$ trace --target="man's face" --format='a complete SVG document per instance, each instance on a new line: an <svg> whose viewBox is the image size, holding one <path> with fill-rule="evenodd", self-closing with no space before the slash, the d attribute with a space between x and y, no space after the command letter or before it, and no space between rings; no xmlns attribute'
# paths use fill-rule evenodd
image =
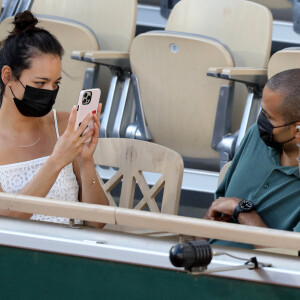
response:
<svg viewBox="0 0 300 300"><path fill-rule="evenodd" d="M279 126L285 125L286 123L283 118L279 111L279 107L283 99L283 95L278 92L269 89L265 87L263 92L262 105L262 111L264 115L268 118L270 122L274 127ZM273 129L273 139L279 143L284 142L292 138L295 134L295 125L291 124L286 126Z"/></svg>

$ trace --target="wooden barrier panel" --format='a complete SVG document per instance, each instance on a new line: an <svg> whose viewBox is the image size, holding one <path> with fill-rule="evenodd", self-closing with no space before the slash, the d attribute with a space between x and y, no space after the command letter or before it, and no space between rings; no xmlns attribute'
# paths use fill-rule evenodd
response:
<svg viewBox="0 0 300 300"><path fill-rule="evenodd" d="M10 194L1 192L0 195L0 209L27 213L48 215L52 216L61 217L84 220L85 221L97 222L115 224L115 207L100 205L77 202L67 202L59 200L48 199L39 197L28 196L17 194Z"/></svg>
<svg viewBox="0 0 300 300"><path fill-rule="evenodd" d="M139 228L162 231L193 236L198 236L260 245L275 248L283 248L296 250L300 250L300 233L250 226L198 219L194 218L178 216L120 208L84 203L71 203L37 197L0 193L0 209L30 213L53 215L60 217L65 217L84 220Z"/></svg>

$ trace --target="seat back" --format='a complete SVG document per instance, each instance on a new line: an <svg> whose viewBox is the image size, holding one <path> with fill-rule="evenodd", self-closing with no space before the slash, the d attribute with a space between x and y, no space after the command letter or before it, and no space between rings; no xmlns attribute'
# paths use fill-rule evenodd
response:
<svg viewBox="0 0 300 300"><path fill-rule="evenodd" d="M138 36L134 39L130 51L130 58L132 70L138 77L142 103L146 121L154 142L175 150L184 156L198 158L217 158L219 154L210 147L211 143L220 88L224 85L229 85L227 81L206 76L207 69L211 66L234 66L230 53L222 44L214 39L204 37L164 32L149 32Z"/></svg>
<svg viewBox="0 0 300 300"><path fill-rule="evenodd" d="M270 78L273 76L278 73L289 69L300 68L300 48L298 47L292 47L284 49L283 49L273 54L271 58L270 59L268 67L268 78Z"/></svg>
<svg viewBox="0 0 300 300"><path fill-rule="evenodd" d="M84 78L85 70L89 67L93 67L94 64L77 61L71 59L71 54L72 50L82 47L83 44L90 49L98 50L99 49L97 41L92 32L85 26L76 22L75 22L61 18L46 17L37 15L39 21L39 25L53 34L61 43L65 51L65 53L62 59L62 77L60 89L56 101L55 108L58 110L66 111L70 112L72 106L77 104L79 93L81 91ZM1 40L5 38L12 29L13 16L2 21L0 25L0 36Z"/></svg>
<svg viewBox="0 0 300 300"><path fill-rule="evenodd" d="M217 39L229 47L234 58L235 65L239 67L247 67L266 68L268 63L271 48L270 39L272 35L272 16L269 10L263 6L250 1L238 0L182 0L174 8L171 13L166 26L166 30L185 32L199 34L209 36Z"/></svg>
<svg viewBox="0 0 300 300"><path fill-rule="evenodd" d="M38 14L50 15L67 18L80 22L91 28L95 35L102 50L111 50L128 51L132 40L135 34L136 15L137 9L136 0L90 0L86 1L78 0L33 0L31 7L31 11ZM89 49L82 42L82 47L84 50Z"/></svg>
<svg viewBox="0 0 300 300"><path fill-rule="evenodd" d="M67 18L80 22L88 26L94 33L100 46L100 50L129 51L130 45L135 35L136 27L137 4L137 0L52 0L32 0L31 11L37 14L49 15ZM111 78L110 70L104 67L100 69L98 84L102 92L101 99L106 99ZM94 50L81 42L80 46L72 50Z"/></svg>
<svg viewBox="0 0 300 300"><path fill-rule="evenodd" d="M180 195L183 172L183 164L182 157L174 151L162 146L149 142L130 139L108 138L100 138L94 156L95 164L117 168L118 170L114 176L105 183L99 178L103 188L107 195L111 206L116 206L116 203L110 193L122 181L122 185L119 206L126 208L143 209L148 206L150 211L159 212L170 214L177 214L178 210ZM158 181L151 187L149 187L144 176L145 172L149 172L158 173L159 177ZM144 197L138 203L134 205L134 199L136 184ZM162 203L160 210L155 198L163 189Z"/></svg>
<svg viewBox="0 0 300 300"><path fill-rule="evenodd" d="M166 30L193 33L212 37L217 39L226 45L230 50L232 54L235 66L240 67L266 68L269 60L272 38L272 16L269 9L259 4L250 1L238 0L184 0L179 2L173 9L168 19ZM238 130L247 96L247 91L244 85L237 83L235 87L233 106L233 131Z"/></svg>
<svg viewBox="0 0 300 300"><path fill-rule="evenodd" d="M233 161L230 161L228 162L221 168L218 179L218 186L220 185L224 178L232 162Z"/></svg>

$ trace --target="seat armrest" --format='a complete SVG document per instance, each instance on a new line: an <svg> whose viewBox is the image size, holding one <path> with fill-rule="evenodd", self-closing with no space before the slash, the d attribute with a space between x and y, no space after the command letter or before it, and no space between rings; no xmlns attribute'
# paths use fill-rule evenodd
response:
<svg viewBox="0 0 300 300"><path fill-rule="evenodd" d="M74 50L73 52L72 50L71 58L75 60L83 60L83 58L86 52L89 52L89 50Z"/></svg>
<svg viewBox="0 0 300 300"><path fill-rule="evenodd" d="M88 62L91 62L96 64L105 65L111 67L120 68L124 70L129 70L130 72L130 67L129 52L106 51L94 51L74 50L76 51L72 51L72 53L71 58Z"/></svg>
<svg viewBox="0 0 300 300"><path fill-rule="evenodd" d="M220 74L222 73L223 67L210 67L207 72L207 76L213 77L220 78Z"/></svg>
<svg viewBox="0 0 300 300"><path fill-rule="evenodd" d="M246 68L238 67L225 67L227 68L223 68L220 74L220 78L234 81L241 82L247 85L248 86L263 86L267 83L268 79L267 74L267 69Z"/></svg>

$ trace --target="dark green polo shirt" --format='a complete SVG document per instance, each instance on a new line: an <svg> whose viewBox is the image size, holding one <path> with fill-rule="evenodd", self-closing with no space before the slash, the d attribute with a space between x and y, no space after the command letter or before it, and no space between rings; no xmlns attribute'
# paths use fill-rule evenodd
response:
<svg viewBox="0 0 300 300"><path fill-rule="evenodd" d="M266 146L259 136L257 125L255 123L249 130L245 136L240 146L224 179L218 188L215 194L215 198L222 197L234 197L249 200L256 206L256 211L267 225L271 228L300 232L300 179L298 167L289 167L281 165L280 156L279 152L272 148ZM211 243L226 246L235 246L247 248L253 248L252 245L242 244L224 241L212 240Z"/></svg>

